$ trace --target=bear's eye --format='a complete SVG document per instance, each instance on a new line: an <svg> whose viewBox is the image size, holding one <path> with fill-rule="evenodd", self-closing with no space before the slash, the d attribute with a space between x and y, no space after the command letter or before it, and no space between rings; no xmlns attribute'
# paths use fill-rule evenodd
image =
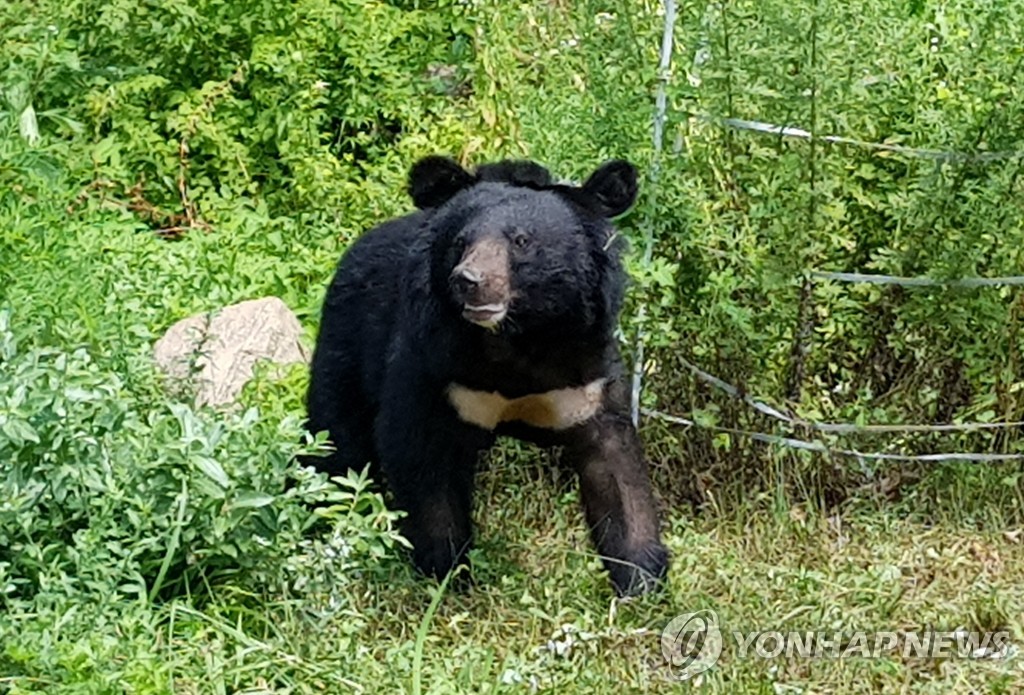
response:
<svg viewBox="0 0 1024 695"><path fill-rule="evenodd" d="M512 236L512 241L515 246L519 248L523 248L527 246L530 240L529 235L524 232L517 232Z"/></svg>

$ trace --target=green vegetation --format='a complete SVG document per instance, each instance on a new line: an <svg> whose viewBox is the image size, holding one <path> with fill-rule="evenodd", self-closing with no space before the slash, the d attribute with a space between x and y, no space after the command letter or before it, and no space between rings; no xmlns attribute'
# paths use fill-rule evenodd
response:
<svg viewBox="0 0 1024 695"><path fill-rule="evenodd" d="M663 18L660 3L365 0L146 0L9 0L0 6L0 693L455 692L598 692L687 689L721 692L1020 692L1024 686L1024 488L1022 463L864 461L759 442L737 431L793 437L841 449L909 455L942 452L1024 453L1020 428L838 434L773 420L693 374L689 362L804 420L860 424L1024 421L1024 290L1019 286L964 287L849 284L810 275L811 270L950 278L1012 276L1024 269L1024 156L938 157L741 130L720 119L763 121L890 145L959 153L1024 151L1024 4L1018 0L682 3L678 19L663 154L650 144ZM474 590L454 595L412 574L384 501L357 474L335 484L294 468L294 454L319 446L300 437L305 373L260 374L232 413L197 409L166 394L151 363L151 345L176 319L245 299L277 295L298 313L312 340L324 289L340 252L362 229L408 208L402 184L412 160L437 151L472 161L530 155L571 179L610 156L626 156L657 177L620 225L638 251L653 234L653 261L630 257L634 281L622 327L627 352L642 328L647 345L643 405L697 422L687 429L652 417L642 421L674 558L664 595L616 603L586 538L573 481L545 454L510 444L495 453L480 484ZM673 615L713 607L727 629L1009 629L1015 646L1004 660L741 660L728 651L714 669L680 686L660 652L660 631ZM319 522L307 502L328 502Z"/></svg>

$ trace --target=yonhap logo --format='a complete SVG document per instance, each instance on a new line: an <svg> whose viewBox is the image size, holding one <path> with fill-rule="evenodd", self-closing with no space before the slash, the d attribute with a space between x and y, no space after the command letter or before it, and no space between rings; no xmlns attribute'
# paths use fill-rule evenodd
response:
<svg viewBox="0 0 1024 695"><path fill-rule="evenodd" d="M722 655L725 640L730 639L731 659L822 659L874 658L983 659L1005 659L1018 652L1008 630L985 632L970 631L963 627L950 631L939 631L932 629L875 631L853 630L760 630L723 632L713 609L676 616L667 624L661 634L662 655L682 680L693 678L716 665Z"/></svg>
<svg viewBox="0 0 1024 695"><path fill-rule="evenodd" d="M723 641L716 613L710 609L698 612L677 616L668 623L662 633L661 644L664 657L672 666L681 670L681 677L685 679L691 678L709 669L719 660L723 647Z"/></svg>

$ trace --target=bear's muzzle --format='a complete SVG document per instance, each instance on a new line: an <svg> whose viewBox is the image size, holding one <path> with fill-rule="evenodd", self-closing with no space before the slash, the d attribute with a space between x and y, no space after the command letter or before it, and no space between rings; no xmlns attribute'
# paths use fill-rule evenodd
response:
<svg viewBox="0 0 1024 695"><path fill-rule="evenodd" d="M467 321L489 328L497 326L507 314L511 297L509 259L507 244L502 238L488 237L474 243L466 249L459 263L450 274L449 281L453 299L463 307L462 315Z"/></svg>

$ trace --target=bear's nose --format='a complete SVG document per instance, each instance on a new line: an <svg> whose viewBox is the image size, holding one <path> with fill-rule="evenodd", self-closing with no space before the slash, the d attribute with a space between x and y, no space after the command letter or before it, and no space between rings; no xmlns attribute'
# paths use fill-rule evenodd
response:
<svg viewBox="0 0 1024 695"><path fill-rule="evenodd" d="M482 276L471 268L462 266L456 267L451 275L450 280L453 289L460 297L464 298L474 291L480 284L482 280Z"/></svg>

